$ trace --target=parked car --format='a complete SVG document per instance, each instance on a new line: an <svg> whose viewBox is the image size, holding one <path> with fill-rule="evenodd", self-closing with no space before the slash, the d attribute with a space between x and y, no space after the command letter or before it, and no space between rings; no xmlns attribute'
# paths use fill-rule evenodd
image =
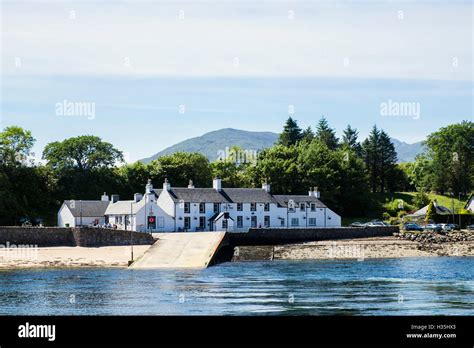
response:
<svg viewBox="0 0 474 348"><path fill-rule="evenodd" d="M440 225L436 224L429 224L424 227L424 230L429 231L441 232L442 231L442 227Z"/></svg>
<svg viewBox="0 0 474 348"><path fill-rule="evenodd" d="M407 231L418 231L422 232L424 230L423 227L422 227L415 223L405 223L403 227L404 230Z"/></svg>
<svg viewBox="0 0 474 348"><path fill-rule="evenodd" d="M473 231L474 229L474 224L470 224L472 225L467 225L467 229L470 231Z"/></svg>
<svg viewBox="0 0 474 348"><path fill-rule="evenodd" d="M369 222L365 225L368 227L373 227L386 226L390 226L390 225L382 221L378 220L373 220Z"/></svg>
<svg viewBox="0 0 474 348"><path fill-rule="evenodd" d="M354 222L350 224L350 227L366 227L366 224L364 223L358 222Z"/></svg>
<svg viewBox="0 0 474 348"><path fill-rule="evenodd" d="M455 224L454 224L448 223L450 224L440 224L442 230L447 232L455 230L460 230L460 229L459 225Z"/></svg>

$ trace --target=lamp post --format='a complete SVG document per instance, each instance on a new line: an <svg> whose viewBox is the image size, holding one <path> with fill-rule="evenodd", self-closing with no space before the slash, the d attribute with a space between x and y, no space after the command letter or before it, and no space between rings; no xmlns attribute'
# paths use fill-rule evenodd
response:
<svg viewBox="0 0 474 348"><path fill-rule="evenodd" d="M131 259L132 263L134 259L133 250L133 237L132 224L133 208L133 204L131 201L130 220L130 236L131 254Z"/></svg>
<svg viewBox="0 0 474 348"><path fill-rule="evenodd" d="M459 227L461 230L461 209L459 206L458 210L459 220ZM462 192L459 192L459 203L461 202L461 198Z"/></svg>

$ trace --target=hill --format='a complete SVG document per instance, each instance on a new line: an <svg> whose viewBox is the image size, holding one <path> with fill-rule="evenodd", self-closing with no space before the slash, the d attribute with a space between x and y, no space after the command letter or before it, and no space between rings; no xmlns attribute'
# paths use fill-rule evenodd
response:
<svg viewBox="0 0 474 348"><path fill-rule="evenodd" d="M188 139L171 146L159 152L148 158L142 159L141 162L148 163L159 157L177 152L197 152L202 154L207 157L210 161L215 161L218 157L219 151L225 151L227 147L238 146L245 150L252 150L259 151L272 146L277 141L279 134L271 132L257 132L241 130L230 128L226 128L206 133L201 136ZM423 151L423 146L421 142L410 144L391 138L398 155L398 162L409 162L414 160L416 155Z"/></svg>

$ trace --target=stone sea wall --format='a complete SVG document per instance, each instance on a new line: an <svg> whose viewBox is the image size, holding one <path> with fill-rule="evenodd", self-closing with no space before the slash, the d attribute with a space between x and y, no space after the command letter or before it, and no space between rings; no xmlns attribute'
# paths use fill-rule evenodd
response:
<svg viewBox="0 0 474 348"><path fill-rule="evenodd" d="M130 245L131 237L130 231L96 228L72 228L50 227L27 227L5 226L0 226L0 245L6 246L9 245L37 245L38 247L53 246L71 246L92 247L105 246ZM144 245L153 244L155 240L150 233L133 232L132 236L134 245Z"/></svg>

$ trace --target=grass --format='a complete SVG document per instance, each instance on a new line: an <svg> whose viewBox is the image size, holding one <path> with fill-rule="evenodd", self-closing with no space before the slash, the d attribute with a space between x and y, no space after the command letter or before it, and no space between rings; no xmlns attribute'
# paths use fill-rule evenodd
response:
<svg viewBox="0 0 474 348"><path fill-rule="evenodd" d="M367 222L377 218L378 219L382 219L382 212L385 211L384 204L396 199L401 199L412 206L416 193L417 192L397 192L393 193L371 193L373 203L372 208L368 208L368 216L358 217L354 217L342 216L342 225L347 226L354 222ZM463 209L468 198L466 196L463 200L459 200L458 197L453 197L429 193L427 197L432 200L436 199L439 205L444 206L452 211L454 205L454 213L457 213L461 209Z"/></svg>
<svg viewBox="0 0 474 348"><path fill-rule="evenodd" d="M436 199L439 205L444 206L452 211L454 204L454 212L457 212L465 206L467 199L459 201L458 197L453 197L430 193L426 195L432 200ZM395 193L374 193L373 197L381 203L379 204L383 204L390 201L394 199L403 199L406 203L413 204L413 201L416 194L415 192L397 192Z"/></svg>

